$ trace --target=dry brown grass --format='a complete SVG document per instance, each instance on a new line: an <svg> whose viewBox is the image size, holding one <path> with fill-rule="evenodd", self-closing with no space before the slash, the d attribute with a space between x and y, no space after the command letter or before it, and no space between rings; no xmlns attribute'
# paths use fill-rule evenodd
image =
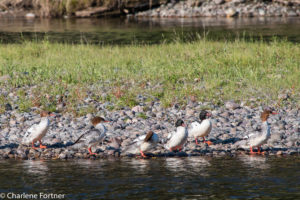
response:
<svg viewBox="0 0 300 200"><path fill-rule="evenodd" d="M110 5L114 5L120 1L117 0L4 0L0 2L0 7L3 9L13 8L20 9L30 10L34 10L37 15L41 17L56 17L66 15L72 15L75 11L85 9L89 7L104 6Z"/></svg>

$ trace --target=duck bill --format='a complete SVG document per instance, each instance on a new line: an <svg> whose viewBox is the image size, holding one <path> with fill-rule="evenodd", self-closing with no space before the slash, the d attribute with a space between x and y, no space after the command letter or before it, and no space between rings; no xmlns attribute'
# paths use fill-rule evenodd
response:
<svg viewBox="0 0 300 200"><path fill-rule="evenodd" d="M49 114L49 116L53 117L57 115L54 114L53 113Z"/></svg>
<svg viewBox="0 0 300 200"><path fill-rule="evenodd" d="M207 117L211 117L212 115L212 114L208 112L206 115Z"/></svg>
<svg viewBox="0 0 300 200"><path fill-rule="evenodd" d="M106 121L103 122L106 123L111 122L109 121L106 120Z"/></svg>
<svg viewBox="0 0 300 200"><path fill-rule="evenodd" d="M274 115L278 114L280 113L274 112L270 113Z"/></svg>
<svg viewBox="0 0 300 200"><path fill-rule="evenodd" d="M186 125L184 123L180 126L185 127L186 127Z"/></svg>

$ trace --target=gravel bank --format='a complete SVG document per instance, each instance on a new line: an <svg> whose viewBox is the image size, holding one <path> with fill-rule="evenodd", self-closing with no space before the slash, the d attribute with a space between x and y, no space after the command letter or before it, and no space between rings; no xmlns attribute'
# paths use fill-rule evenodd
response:
<svg viewBox="0 0 300 200"><path fill-rule="evenodd" d="M182 152L170 152L159 145L153 152L152 156L222 156L227 155L232 156L249 153L249 149L242 149L238 146L238 142L245 136L256 131L260 131L260 113L264 107L261 106L251 107L231 102L226 102L224 106L214 106L209 103L191 102L185 107L175 105L170 108L163 108L159 102L143 103L141 100L140 105L132 108L126 107L120 110L112 111L108 111L109 101L103 104L86 99L86 104L94 104L98 111L97 115L103 116L111 122L106 124L108 131L108 136L103 144L92 150L99 154L96 156L89 156L87 148L79 148L72 144L81 134L89 129L91 125L90 120L93 116L89 114L78 118L74 117L70 114L62 114L56 113L56 117L51 118L51 125L47 134L42 141L48 146L48 148L35 150L25 146L19 145L27 129L32 125L40 121L40 117L37 113L37 109L33 107L30 112L20 114L14 105L7 104L5 113L0 116L0 159L69 159L94 158L117 157L130 157L135 155L127 155L122 152L138 135L145 134L148 130L152 130L157 133L162 141L166 138L169 132L175 130L174 123L179 117L189 124L198 119L199 112L203 108L207 108L212 114L213 129L208 138L207 138L215 144L209 146L203 143L196 147L194 139L190 137ZM287 106L276 110L280 114L269 117L269 121L271 128L271 137L266 145L261 146L267 155L299 155L300 151L300 109Z"/></svg>
<svg viewBox="0 0 300 200"><path fill-rule="evenodd" d="M173 18L171 17L180 18L203 17L300 17L300 4L296 3L284 4L276 2L266 1L233 0L229 1L221 0L204 1L200 0L190 0L188 1L182 1L164 4L157 8L146 11L136 13L134 16L140 18L146 17L147 18Z"/></svg>

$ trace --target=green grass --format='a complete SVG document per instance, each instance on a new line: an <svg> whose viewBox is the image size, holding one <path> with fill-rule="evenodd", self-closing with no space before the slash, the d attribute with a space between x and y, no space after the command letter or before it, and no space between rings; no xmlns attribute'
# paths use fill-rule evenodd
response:
<svg viewBox="0 0 300 200"><path fill-rule="evenodd" d="M148 45L112 46L53 44L48 42L25 42L21 44L0 44L0 76L8 74L12 77L7 83L0 82L0 86L16 93L19 97L21 111L26 111L32 105L42 106L44 109L53 110L59 102L59 98L66 102L65 111L71 111L77 113L86 113L86 111L76 109L77 104L81 104L87 96L88 92L92 93L93 100L101 102L110 101L116 105L113 109L124 106L133 106L138 103L137 94L147 95L149 101L159 98L165 106L170 106L176 103L186 104L189 99L200 101L207 101L217 104L221 104L226 100L247 101L253 97L262 99L260 103L267 103L279 101L278 94L284 92L288 92L291 100L300 103L300 45L284 41L274 41L269 43L259 42L249 42L238 40L234 42L218 42L203 40L190 43L175 42L171 44ZM8 96L4 102L12 101ZM29 92L26 86L32 86ZM3 96L0 104L3 108ZM0 107L0 111L4 109ZM92 110L89 106L88 110Z"/></svg>

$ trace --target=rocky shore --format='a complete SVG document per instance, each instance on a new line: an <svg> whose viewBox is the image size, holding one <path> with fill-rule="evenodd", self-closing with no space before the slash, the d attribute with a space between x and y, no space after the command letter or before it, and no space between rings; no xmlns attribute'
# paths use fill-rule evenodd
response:
<svg viewBox="0 0 300 200"><path fill-rule="evenodd" d="M203 17L296 17L300 16L300 1L289 1L289 3L285 3L288 1L267 1L259 0L255 1L243 0L213 0L209 1L199 0L189 0L187 1L180 1L178 2L174 1L170 3L166 4L162 4L160 7L146 11L136 13L134 16L140 18L144 17L147 18L180 18Z"/></svg>
<svg viewBox="0 0 300 200"><path fill-rule="evenodd" d="M94 159L110 157L132 157L137 156L125 154L122 150L128 146L139 135L144 134L149 130L156 132L159 136L162 144L170 131L175 130L174 124L176 120L180 118L184 120L187 125L196 120L198 120L198 116L201 109L205 108L211 112L212 116L211 120L213 124L212 131L207 139L214 143L209 146L202 142L200 146L195 144L194 138L190 137L184 147L182 152L171 152L158 145L152 153L147 155L156 157L177 156L235 156L241 154L248 154L250 149L242 149L238 144L245 136L256 131L260 131L261 122L260 119L260 113L264 107L260 106L251 107L229 101L223 106L214 106L209 103L195 102L190 102L187 106L183 107L176 105L169 108L163 108L159 101L155 102L145 103L141 101L138 106L132 108L126 107L120 110L113 111L109 111L110 102L102 103L98 103L88 98L85 100L86 104L94 104L96 109L98 110L97 115L104 117L111 122L105 124L108 131L106 140L96 148L92 150L99 155L89 155L87 148L80 148L72 144L81 134L90 129L90 119L93 117L91 113L81 117L75 117L70 114L64 114L56 113L55 117L51 118L51 125L43 141L49 148L37 150L21 145L21 141L27 129L34 124L40 122L40 117L37 113L37 108L32 108L31 112L23 113L19 113L15 106L7 104L5 113L0 115L0 159L73 159L90 158ZM269 121L271 128L271 136L267 144L263 145L262 147L266 155L299 155L300 151L300 112L299 108L287 106L276 110L280 114L270 117Z"/></svg>

